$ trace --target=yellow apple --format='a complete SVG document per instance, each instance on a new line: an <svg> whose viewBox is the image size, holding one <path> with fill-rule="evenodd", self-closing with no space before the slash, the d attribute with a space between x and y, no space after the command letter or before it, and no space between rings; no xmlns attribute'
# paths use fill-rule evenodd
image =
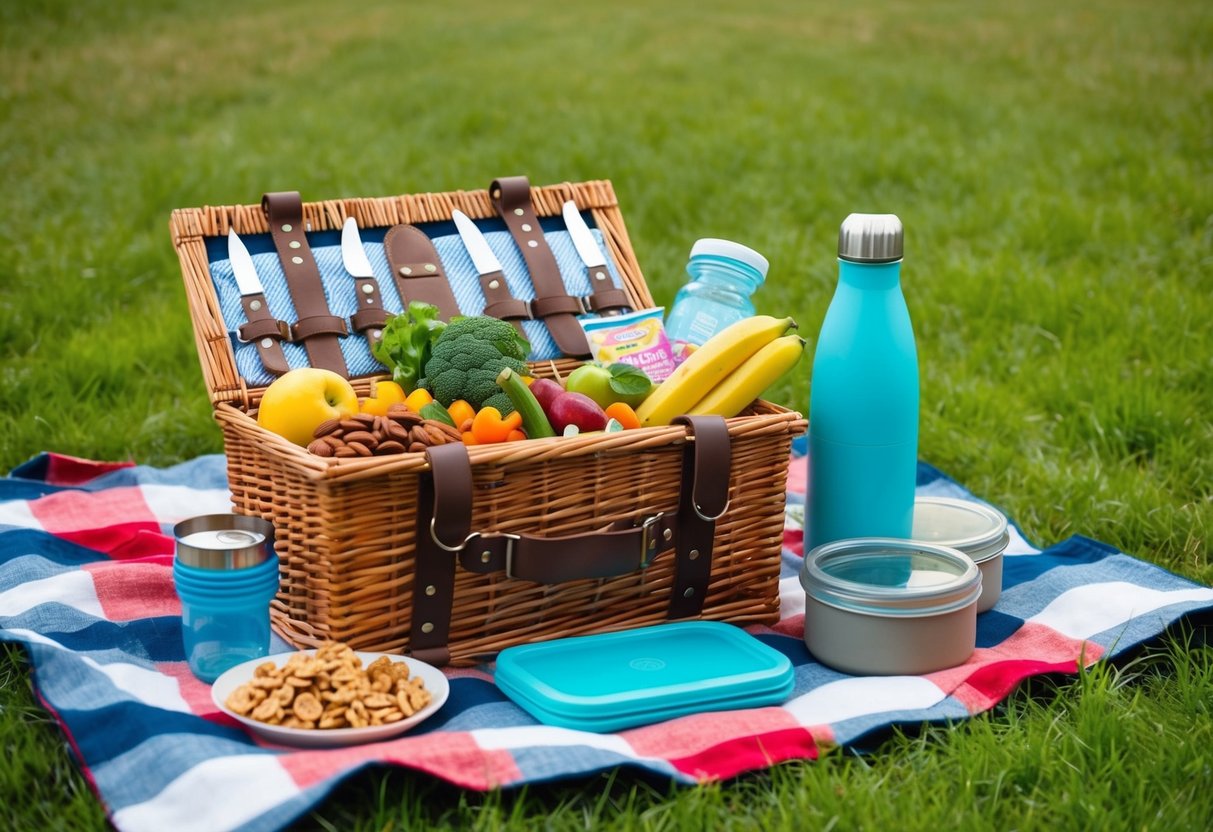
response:
<svg viewBox="0 0 1213 832"><path fill-rule="evenodd" d="M258 424L300 446L306 446L313 440L316 426L330 419L347 417L358 412L359 406L357 394L350 382L334 371L316 368L297 368L289 371L272 382L263 395L258 414Z"/></svg>

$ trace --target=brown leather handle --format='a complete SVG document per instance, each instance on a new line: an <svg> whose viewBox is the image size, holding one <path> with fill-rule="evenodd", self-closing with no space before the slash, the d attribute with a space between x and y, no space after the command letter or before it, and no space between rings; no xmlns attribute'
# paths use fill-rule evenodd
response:
<svg viewBox="0 0 1213 832"><path fill-rule="evenodd" d="M298 192L276 192L263 194L262 206L299 320L292 327L293 340L303 341L311 366L332 370L344 376L349 375L337 336L349 334L344 319L334 316L330 312L318 268L306 238L301 197Z"/></svg>
<svg viewBox="0 0 1213 832"><path fill-rule="evenodd" d="M556 261L532 207L529 180L525 175L498 178L490 184L489 194L495 209L504 221L525 261L535 292L535 299L531 304L532 313L546 324L556 345L567 357L586 357L590 355L590 347L576 316L583 311L580 299L570 295L565 287Z"/></svg>
<svg viewBox="0 0 1213 832"><path fill-rule="evenodd" d="M241 302L248 321L238 327L238 336L241 341L254 343L257 348L264 368L273 375L282 375L290 370L281 346L281 341L291 341L289 325L277 319L269 312L266 300L262 293L241 296Z"/></svg>

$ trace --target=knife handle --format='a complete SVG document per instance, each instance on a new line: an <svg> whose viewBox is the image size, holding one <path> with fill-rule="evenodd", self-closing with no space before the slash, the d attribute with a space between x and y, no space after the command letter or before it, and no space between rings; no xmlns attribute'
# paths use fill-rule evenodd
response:
<svg viewBox="0 0 1213 832"><path fill-rule="evenodd" d="M350 322L353 330L363 334L367 341L368 347L373 349L379 338L388 316L383 306L376 278L371 277L355 278L356 295L358 300L359 310L351 315Z"/></svg>
<svg viewBox="0 0 1213 832"><path fill-rule="evenodd" d="M277 320L270 314L264 294L241 295L241 301L247 321L238 328L238 337L241 341L255 343L262 363L266 370L276 376L288 372L290 368L287 362L281 346L281 341L291 339L288 325L283 321Z"/></svg>
<svg viewBox="0 0 1213 832"><path fill-rule="evenodd" d="M485 315L508 321L526 338L526 335L522 327L522 321L533 317L530 305L527 301L515 298L511 295L503 273L498 271L480 275L479 279L486 303L484 310Z"/></svg>

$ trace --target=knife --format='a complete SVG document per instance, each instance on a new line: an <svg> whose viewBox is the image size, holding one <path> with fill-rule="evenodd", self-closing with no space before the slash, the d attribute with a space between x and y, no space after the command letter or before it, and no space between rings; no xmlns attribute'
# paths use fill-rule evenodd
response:
<svg viewBox="0 0 1213 832"><path fill-rule="evenodd" d="M363 246L356 220L352 217L347 217L342 228L341 247L342 258L345 269L355 279L358 310L350 318L353 329L363 334L372 353L375 345L381 337L386 318L377 282Z"/></svg>
<svg viewBox="0 0 1213 832"><path fill-rule="evenodd" d="M626 311L631 311L631 307L623 299L623 295L613 286L604 256L573 200L567 200L561 208L567 231L581 260L586 267L592 294L586 302L587 308L608 315L616 315ZM596 304L594 296L598 296Z"/></svg>
<svg viewBox="0 0 1213 832"><path fill-rule="evenodd" d="M464 246L468 253L478 274L486 302L484 314L511 322L523 334L521 320L532 318L529 304L525 301L513 298L504 277L500 262L492 251L482 233L464 213L456 209L452 211L452 217Z"/></svg>
<svg viewBox="0 0 1213 832"><path fill-rule="evenodd" d="M229 229L228 240L228 254L247 321L238 328L238 339L242 342L252 342L256 344L262 364L272 375L282 375L290 370L281 346L281 340L290 341L289 324L273 317L269 311L262 286L251 257L245 245L233 229Z"/></svg>

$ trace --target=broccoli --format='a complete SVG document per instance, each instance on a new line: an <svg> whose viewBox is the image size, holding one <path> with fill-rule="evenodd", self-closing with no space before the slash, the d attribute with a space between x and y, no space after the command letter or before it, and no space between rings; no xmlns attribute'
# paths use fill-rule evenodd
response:
<svg viewBox="0 0 1213 832"><path fill-rule="evenodd" d="M424 368L424 375L418 385L425 388L445 407L459 399L465 400L478 409L486 405L497 407L504 416L515 408L497 385L496 378L505 366L525 376L531 372L524 362L531 346L510 323L487 316L474 316L453 319L433 344L432 353Z"/></svg>

